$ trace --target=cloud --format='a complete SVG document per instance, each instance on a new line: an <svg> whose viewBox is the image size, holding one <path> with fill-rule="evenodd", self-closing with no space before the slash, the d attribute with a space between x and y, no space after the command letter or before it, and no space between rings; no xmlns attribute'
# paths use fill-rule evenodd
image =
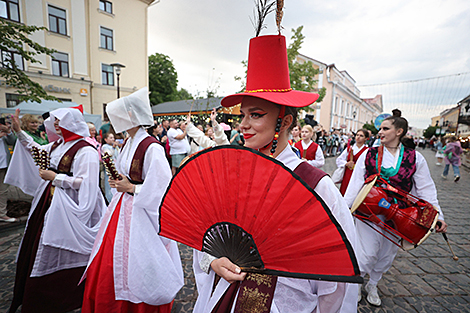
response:
<svg viewBox="0 0 470 313"><path fill-rule="evenodd" d="M304 24L303 34L306 38L299 52L327 64L335 63L340 70L346 70L356 81L358 85L405 81L470 71L470 32L470 11L467 0L401 0L388 2L372 0L353 1L339 0L322 1L318 0L285 1L285 12L282 24L289 44L292 29ZM254 0L162 0L149 8L149 54L157 52L166 54L173 59L179 78L179 86L187 89L191 92L202 92L219 78L220 84L219 95L226 95L239 90L239 83L234 81L233 77L245 73L240 61L247 59L249 39L255 34L250 19L253 14ZM261 34L273 34L277 32L273 14L266 19L267 28Z"/></svg>

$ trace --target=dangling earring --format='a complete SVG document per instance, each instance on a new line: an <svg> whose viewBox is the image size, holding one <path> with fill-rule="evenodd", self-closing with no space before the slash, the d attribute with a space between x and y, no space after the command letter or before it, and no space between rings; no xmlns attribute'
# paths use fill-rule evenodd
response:
<svg viewBox="0 0 470 313"><path fill-rule="evenodd" d="M270 152L271 152L270 156L273 157L276 150L279 136L280 129L282 125L282 120L285 114L285 106L281 106L281 107L275 130L275 134L273 139L271 148Z"/></svg>
<svg viewBox="0 0 470 313"><path fill-rule="evenodd" d="M278 118L277 120L277 124L276 125L274 139L273 139L271 148L270 152L272 153L270 155L272 158L276 150L279 136L279 132L282 124L282 118Z"/></svg>

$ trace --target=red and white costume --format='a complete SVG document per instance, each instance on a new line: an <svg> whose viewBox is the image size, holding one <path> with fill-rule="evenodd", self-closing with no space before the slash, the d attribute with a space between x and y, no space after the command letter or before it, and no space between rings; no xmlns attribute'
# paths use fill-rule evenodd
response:
<svg viewBox="0 0 470 313"><path fill-rule="evenodd" d="M163 195L171 178L171 172L162 147L156 143L151 143L144 152L142 171L142 184L136 184L134 195L116 191L109 206L96 239L87 269L85 294L82 312L170 312L173 299L184 284L182 266L176 242L158 236L159 226L159 218L158 209ZM153 125L153 120L149 104L147 87L131 95L114 101L107 105L107 113L117 133L141 125ZM119 173L128 177L134 165L133 158L141 142L150 135L141 127L125 144L117 160L116 167Z"/></svg>
<svg viewBox="0 0 470 313"><path fill-rule="evenodd" d="M83 295L83 287L77 285L88 261L101 220L106 208L105 202L99 188L99 156L97 150L83 140L90 134L81 112L76 109L68 108L52 111L45 124L51 143L43 146L38 145L24 130L17 133L19 143L15 146L15 151L6 181L19 187L25 192L34 195L25 233L18 254L18 263L13 302L9 311L14 313L21 303L23 312L67 312L80 307ZM51 170L58 171L53 182L40 179L29 150L34 146L49 152ZM54 123L56 119L60 120L59 125L64 137L59 137L55 132ZM74 153L69 152L77 145L83 145ZM61 166L67 167L67 173L60 172Z"/></svg>
<svg viewBox="0 0 470 313"><path fill-rule="evenodd" d="M368 147L364 145L360 148L355 144L352 146L348 146L348 148L344 150L341 154L336 160L336 164L338 168L345 167L343 179L340 188L340 193L344 196L350 180L353 170L352 170L345 166L348 161L352 160L355 165L358 159L363 153L367 151Z"/></svg>
<svg viewBox="0 0 470 313"><path fill-rule="evenodd" d="M319 145L312 141L305 143L303 139L294 144L294 146L300 151L300 154L301 158L307 160L307 162L311 165L315 167L320 168L324 165L325 162L324 157L322 150L319 146Z"/></svg>

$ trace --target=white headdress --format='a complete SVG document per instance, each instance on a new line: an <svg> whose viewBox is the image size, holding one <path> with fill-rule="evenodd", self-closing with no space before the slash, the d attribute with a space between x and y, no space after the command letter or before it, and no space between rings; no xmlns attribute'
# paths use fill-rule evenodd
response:
<svg viewBox="0 0 470 313"><path fill-rule="evenodd" d="M56 133L54 125L54 122L57 118L59 121L59 127L61 128L63 137L66 142L72 140L79 139L77 138L81 137L85 138L90 136L89 129L85 121L82 113L79 108L61 108L50 112L50 116L46 119L44 123L50 142L57 140L59 137Z"/></svg>
<svg viewBox="0 0 470 313"><path fill-rule="evenodd" d="M154 123L148 95L148 88L144 87L130 95L111 102L107 105L106 111L112 125L116 132L119 133L137 126L152 126Z"/></svg>

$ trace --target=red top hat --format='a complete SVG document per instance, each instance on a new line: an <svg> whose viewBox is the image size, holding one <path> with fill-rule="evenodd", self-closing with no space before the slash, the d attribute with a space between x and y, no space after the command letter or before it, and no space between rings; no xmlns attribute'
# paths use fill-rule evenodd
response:
<svg viewBox="0 0 470 313"><path fill-rule="evenodd" d="M295 107L303 107L311 104L317 100L319 95L314 93L292 90L290 83L287 54L285 37L281 35L270 35L255 37L250 40L247 75L246 90L242 93L230 95L222 99L221 106L228 107L236 105L242 102L243 97L248 96L260 98L280 105Z"/></svg>

